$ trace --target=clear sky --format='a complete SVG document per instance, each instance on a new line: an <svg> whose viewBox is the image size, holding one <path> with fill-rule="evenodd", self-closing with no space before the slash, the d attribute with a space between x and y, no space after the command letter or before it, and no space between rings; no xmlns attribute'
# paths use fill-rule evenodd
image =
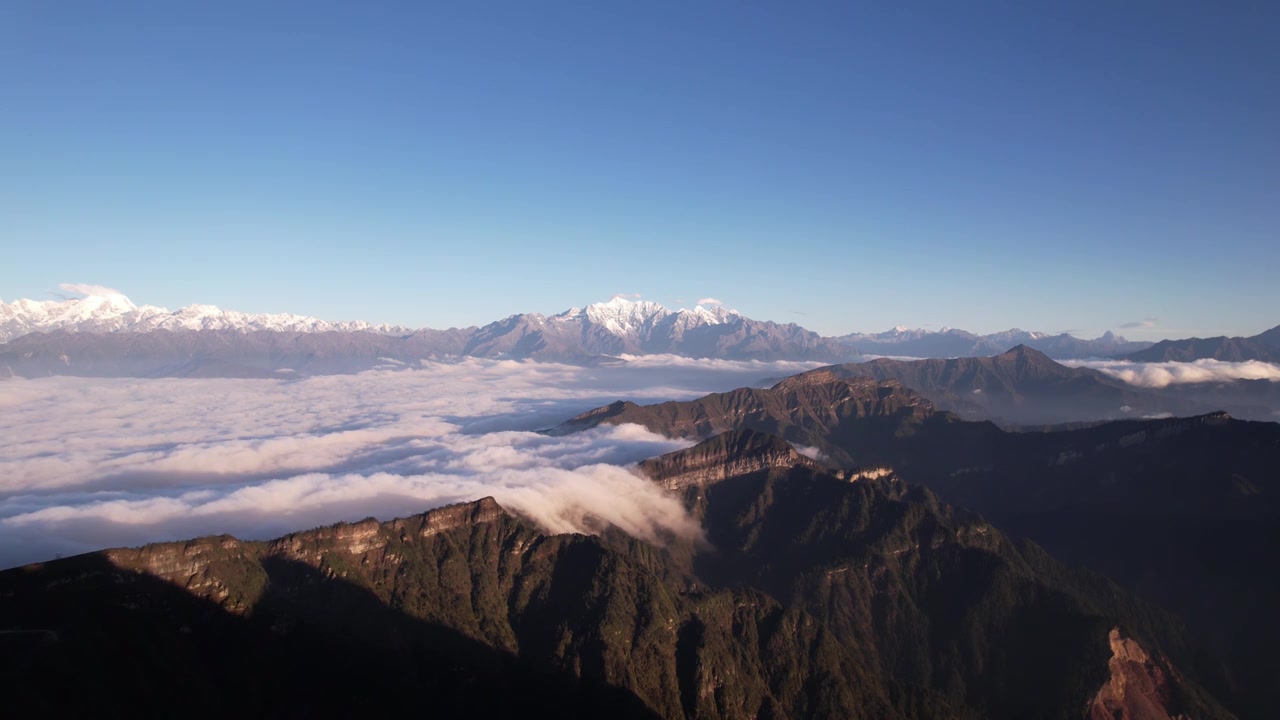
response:
<svg viewBox="0 0 1280 720"><path fill-rule="evenodd" d="M824 334L947 325L985 332L1015 327L1093 335L1111 328L1135 338L1255 333L1280 322L1280 2L783 2L746 0L695 2L167 2L0 2L0 298L49 298L60 282L118 287L136 302L176 307L192 304L437 327L478 324L523 311L554 312L628 292L677 307L711 295L755 318L794 321Z"/></svg>

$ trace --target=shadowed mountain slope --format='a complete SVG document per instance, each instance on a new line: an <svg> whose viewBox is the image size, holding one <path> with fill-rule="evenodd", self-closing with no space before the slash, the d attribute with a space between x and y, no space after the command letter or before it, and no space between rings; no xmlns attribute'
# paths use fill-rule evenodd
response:
<svg viewBox="0 0 1280 720"><path fill-rule="evenodd" d="M1004 353L989 357L970 357L905 361L885 359L839 365L813 371L831 373L841 377L867 377L882 381L895 380L920 393L940 408L952 411L967 419L986 419L1015 424L1044 424L1126 418L1135 415L1162 413L1187 414L1211 410L1192 401L1135 387L1091 369L1069 367L1056 362L1042 352L1020 345Z"/></svg>
<svg viewBox="0 0 1280 720"><path fill-rule="evenodd" d="M969 423L930 408L928 402L892 381L837 377L828 369L792 377L768 391L736 391L685 402L646 406L611 405L570 420L560 430L605 422L635 422L672 437L698 437L733 428L775 432L793 443L817 448L827 460L844 467L891 465L904 480L930 487L946 500L977 511L1004 530L1040 543L1058 558L1092 567L1180 614L1231 666L1231 689L1254 714L1280 700L1280 665L1266 650L1280 642L1280 627L1269 610L1280 604L1280 582L1273 573L1260 572L1280 550L1280 475L1280 424L1242 422L1222 413L1159 420L1111 422L1075 430L1050 432L1005 432L990 423ZM869 400L882 392L911 402L878 406L875 416L858 417L848 396Z"/></svg>
<svg viewBox="0 0 1280 720"><path fill-rule="evenodd" d="M566 432L602 423L615 424L631 422L682 437L703 437L735 427L747 427L788 437L789 428L827 433L847 422L912 425L942 414L950 423L960 419L997 421L1013 427L1042 426L1127 418L1149 414L1197 414L1213 410L1204 400L1223 397L1239 405L1248 380L1210 394L1187 391L1158 392L1135 387L1091 369L1067 367L1032 349L1020 347L994 357L907 361L882 359L820 368L782 380L769 389L745 388L681 403L669 402L641 408L624 402L598 408L570 420L550 432ZM1271 417L1271 398L1265 396L1249 409L1259 416Z"/></svg>
<svg viewBox="0 0 1280 720"><path fill-rule="evenodd" d="M98 553L0 573L0 643L33 645L30 653L7 652L4 679L8 707L55 713L84 705L102 714L170 714L173 709L194 707L197 713L311 716L347 711L392 711L424 706L448 715L524 717L530 712L579 715L746 717L763 709L782 716L894 717L888 690L814 620L753 591L700 591L667 554L614 532L612 539L544 535L506 513L490 499L386 523L370 521L300 533L262 544L222 537ZM162 689L153 701L146 693L147 685ZM134 677L146 678L135 692Z"/></svg>
<svg viewBox="0 0 1280 720"><path fill-rule="evenodd" d="M1107 674L1100 665L1112 632L1146 638L1140 642L1195 662L1178 624L1168 614L1132 599L1096 574L1065 569L1033 545L1014 543L979 517L944 504L926 489L906 486L888 467L866 468L853 472L829 470L799 455L782 439L748 430L720 434L696 446L641 463L640 470L664 486L684 494L687 506L700 517L714 550L695 557L698 576L714 584L749 584L813 615L860 657L872 658L877 670L902 682L934 688L958 705L967 705L990 717L1079 717L1079 709L1096 700ZM1201 717L1222 712L1192 684L1176 690L1166 682L1159 691L1165 710L1180 708ZM1172 673L1167 657L1154 665Z"/></svg>
<svg viewBox="0 0 1280 720"><path fill-rule="evenodd" d="M550 434L563 434L601 425L637 424L670 437L700 439L733 429L749 429L778 436L795 443L838 454L840 462L853 463L852 451L897 437L912 435L936 426L960 423L951 413L937 412L929 401L895 381L878 381L867 378L849 378L819 370L788 378L769 389L745 388L683 402L667 402L647 406L621 401L582 414L546 431ZM979 433L999 431L992 425L974 426Z"/></svg>
<svg viewBox="0 0 1280 720"><path fill-rule="evenodd" d="M887 473L835 474L800 456L779 439L748 433L728 436L646 464L643 470L683 495L707 528L714 549L675 544L664 550L607 529L600 537L543 534L486 499L395 521L340 524L265 542L243 542L226 536L93 554L0 572L0 642L7 707L35 714L83 710L97 715L236 714L291 716L427 708L446 715L510 717L542 712L580 716L962 718L1080 717L1091 707L1113 705L1139 719L1114 697L1117 684L1145 682L1161 709L1230 718L1196 683L1176 624L1097 579L1066 571L1032 546L1017 547L981 520L946 507L925 490L908 488ZM1113 669L1117 641L1150 660L1127 677Z"/></svg>

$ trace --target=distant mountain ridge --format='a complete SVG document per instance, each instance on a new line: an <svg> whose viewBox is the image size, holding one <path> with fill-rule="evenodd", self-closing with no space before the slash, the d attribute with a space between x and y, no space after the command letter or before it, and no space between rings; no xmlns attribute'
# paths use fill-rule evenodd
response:
<svg viewBox="0 0 1280 720"><path fill-rule="evenodd" d="M1078 359L1110 356L1137 351L1149 347L1152 343L1141 341L1130 341L1109 331L1094 339L1080 339L1066 333L1053 334L1017 329L983 335L952 328L944 328L940 331L914 330L900 326L886 332L873 334L854 333L838 337L840 341L855 348L859 354L925 358L947 358L988 356L1001 353L1017 345L1024 345L1040 351L1056 359Z"/></svg>
<svg viewBox="0 0 1280 720"><path fill-rule="evenodd" d="M989 419L1011 424L1048 424L1137 417L1158 413L1191 414L1207 412L1216 409L1186 398L1157 393L1131 385L1089 368L1064 366L1035 348L1019 345L1007 351L988 357L910 360L878 359L860 363L849 363L811 371L815 373L830 373L840 377L866 377L881 381L896 381L919 392L940 408L955 412L967 419Z"/></svg>
<svg viewBox="0 0 1280 720"><path fill-rule="evenodd" d="M255 314L224 310L211 305L194 305L175 311L149 305L137 306L124 295L113 293L68 300L0 302L0 375L196 375L271 376L277 373L346 373L390 365L416 364L419 360L461 356L503 359L528 359L588 364L630 355L672 354L686 357L736 360L846 362L862 354L948 356L1000 353L1020 341L1059 358L1102 356L1146 347L1108 333L1094 340L1014 330L982 337L954 329L937 333L900 329L877 335L822 336L795 324L755 320L718 305L672 310L653 302L617 298L548 316L537 313L518 314L478 327L435 330L353 321L337 322L290 314Z"/></svg>
<svg viewBox="0 0 1280 720"><path fill-rule="evenodd" d="M1233 362L1240 362L1253 360L1280 364L1280 325L1256 335L1248 337L1231 337L1193 338L1178 340L1164 340L1144 349L1121 355L1120 359L1138 362L1188 362L1205 359L1210 359Z"/></svg>
<svg viewBox="0 0 1280 720"><path fill-rule="evenodd" d="M880 359L822 367L787 378L768 389L745 388L707 396L691 404L669 402L643 408L623 401L587 412L566 422L552 432L565 432L600 423L636 422L661 433L672 429L687 437L705 437L708 432L726 430L743 421L756 430L783 434L780 428L815 420L828 429L845 417L866 418L910 408L909 418L921 422L941 410L957 419L994 421L1005 427L1040 426L1134 418L1164 414L1200 414L1226 407L1260 419L1272 419L1270 407L1252 408L1238 397L1241 393L1268 390L1241 387L1240 391L1209 397L1136 387L1092 369L1064 366L1036 350L1021 346L992 357L915 360ZM1224 405L1213 406L1210 400L1232 401Z"/></svg>

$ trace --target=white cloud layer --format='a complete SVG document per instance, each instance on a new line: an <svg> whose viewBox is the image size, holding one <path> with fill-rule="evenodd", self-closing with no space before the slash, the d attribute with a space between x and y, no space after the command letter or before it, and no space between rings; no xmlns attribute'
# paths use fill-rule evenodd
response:
<svg viewBox="0 0 1280 720"><path fill-rule="evenodd" d="M106 297L124 295L119 291L108 287L92 284L62 283L58 287L65 292L77 295Z"/></svg>
<svg viewBox="0 0 1280 720"><path fill-rule="evenodd" d="M826 455L817 447L801 445L797 445L793 443L793 447L799 454L809 458L818 462L826 462Z"/></svg>
<svg viewBox="0 0 1280 720"><path fill-rule="evenodd" d="M1132 385L1150 388L1163 388L1172 385L1214 382L1227 382L1241 379L1280 381L1280 365L1257 361L1231 362L1207 359L1190 362L1169 362L1149 363L1099 360L1081 361L1063 361L1066 365L1091 368Z"/></svg>
<svg viewBox="0 0 1280 720"><path fill-rule="evenodd" d="M530 432L620 398L642 402L695 397L789 374L804 364L712 361L585 368L554 364L472 359L455 363L431 363L421 369L285 380L203 379L99 379L64 377L0 381L0 545L0 568L98 548L225 533L255 540L341 520L409 515L440 505L489 495L554 532L587 531L603 519L639 537L693 536L700 532L676 501L625 468L633 462L688 445L630 426L603 428L564 437L549 437Z"/></svg>

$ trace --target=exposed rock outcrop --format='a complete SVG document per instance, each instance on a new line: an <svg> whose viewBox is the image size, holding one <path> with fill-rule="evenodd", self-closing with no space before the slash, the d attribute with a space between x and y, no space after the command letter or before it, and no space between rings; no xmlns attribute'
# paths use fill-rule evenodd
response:
<svg viewBox="0 0 1280 720"><path fill-rule="evenodd" d="M721 434L696 446L644 461L637 467L644 474L668 490L677 490L696 485L705 486L728 478L776 468L804 467L818 469L821 465L800 454L788 443L779 437L749 430L739 430Z"/></svg>
<svg viewBox="0 0 1280 720"><path fill-rule="evenodd" d="M1090 704L1088 716L1090 720L1191 720L1185 715L1172 713L1175 680L1166 662L1157 660L1149 655L1136 640L1127 636L1118 628L1113 628L1107 637L1113 654L1108 664L1110 676Z"/></svg>

